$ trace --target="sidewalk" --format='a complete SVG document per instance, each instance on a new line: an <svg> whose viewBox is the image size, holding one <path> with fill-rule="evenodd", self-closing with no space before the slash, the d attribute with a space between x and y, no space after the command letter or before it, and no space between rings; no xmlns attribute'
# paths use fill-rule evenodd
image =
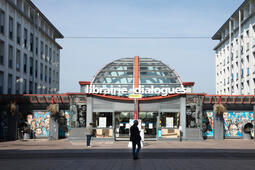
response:
<svg viewBox="0 0 255 170"><path fill-rule="evenodd" d="M218 150L222 149L233 150L231 149L238 150L255 150L255 140L231 139L227 139L223 141L208 140L202 141L181 141L183 142L177 141L145 141L143 149L146 150L146 149L150 150L157 149L163 150L172 149L176 150L179 149L213 149ZM88 149L85 145L85 140L82 142L71 142L66 139L59 140L55 141L51 141L47 139L35 139L37 140L18 141L0 142L0 151L3 150L81 150ZM88 150L98 150L102 149L105 150L124 149L128 149L128 141L92 141L92 148Z"/></svg>

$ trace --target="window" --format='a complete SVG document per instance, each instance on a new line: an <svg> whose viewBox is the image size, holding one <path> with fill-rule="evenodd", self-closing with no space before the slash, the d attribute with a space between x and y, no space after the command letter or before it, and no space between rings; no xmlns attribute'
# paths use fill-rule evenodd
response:
<svg viewBox="0 0 255 170"><path fill-rule="evenodd" d="M37 94L37 87L38 89L37 85L38 86L36 82L35 84L35 94Z"/></svg>
<svg viewBox="0 0 255 170"><path fill-rule="evenodd" d="M3 34L4 36L4 33L5 29L4 31L5 25L5 13L4 12L0 10L0 34Z"/></svg>
<svg viewBox="0 0 255 170"><path fill-rule="evenodd" d="M0 72L0 94L3 94L4 78L4 74L1 70Z"/></svg>
<svg viewBox="0 0 255 170"><path fill-rule="evenodd" d="M45 82L47 82L47 66L45 66Z"/></svg>
<svg viewBox="0 0 255 170"><path fill-rule="evenodd" d="M32 33L30 33L30 51L33 52L33 47L34 49L33 45L34 47L34 37Z"/></svg>
<svg viewBox="0 0 255 170"><path fill-rule="evenodd" d="M18 9L22 10L22 1L18 0L17 1L17 5Z"/></svg>
<svg viewBox="0 0 255 170"><path fill-rule="evenodd" d="M19 71L20 71L20 60L21 54L20 50L17 50L16 53L16 70Z"/></svg>
<svg viewBox="0 0 255 170"><path fill-rule="evenodd" d="M24 48L27 48L27 43L28 33L26 28L24 28Z"/></svg>
<svg viewBox="0 0 255 170"><path fill-rule="evenodd" d="M243 68L242 70L241 68L241 78L243 78L244 72Z"/></svg>
<svg viewBox="0 0 255 170"><path fill-rule="evenodd" d="M23 88L23 94L26 94L27 92L27 88L26 90L27 86L27 81L28 80L24 79Z"/></svg>
<svg viewBox="0 0 255 170"><path fill-rule="evenodd" d="M51 64L52 58L52 48L49 48L49 61Z"/></svg>
<svg viewBox="0 0 255 170"><path fill-rule="evenodd" d="M52 72L50 67L49 70L49 84L51 84L51 72Z"/></svg>
<svg viewBox="0 0 255 170"><path fill-rule="evenodd" d="M11 17L9 17L9 39L12 40L13 40L13 18Z"/></svg>
<svg viewBox="0 0 255 170"><path fill-rule="evenodd" d="M248 68L247 68L247 75L248 77L250 73L250 69Z"/></svg>
<svg viewBox="0 0 255 170"><path fill-rule="evenodd" d="M48 61L47 57L48 59L48 46L49 45L45 44L45 61Z"/></svg>
<svg viewBox="0 0 255 170"><path fill-rule="evenodd" d="M13 47L11 46L9 46L8 55L8 66L9 68L13 68Z"/></svg>
<svg viewBox="0 0 255 170"><path fill-rule="evenodd" d="M33 76L33 58L31 57L30 56L29 60L30 74L30 76Z"/></svg>
<svg viewBox="0 0 255 170"><path fill-rule="evenodd" d="M8 94L12 94L12 74L8 74Z"/></svg>
<svg viewBox="0 0 255 170"><path fill-rule="evenodd" d="M15 89L16 87L16 94L20 94L20 83L21 85L20 78L18 77L16 77L15 87L16 85Z"/></svg>
<svg viewBox="0 0 255 170"><path fill-rule="evenodd" d="M0 40L0 64L3 65L4 65L4 52L5 50L4 46L5 44L3 43L5 42Z"/></svg>
<svg viewBox="0 0 255 170"><path fill-rule="evenodd" d="M38 61L36 59L35 66L35 76L37 79L38 75Z"/></svg>
<svg viewBox="0 0 255 170"><path fill-rule="evenodd" d="M112 112L93 112L93 122L97 122L94 124L93 123L93 127L104 128L112 128ZM101 119L105 119L105 127L102 127L102 125L100 125L100 121Z"/></svg>
<svg viewBox="0 0 255 170"><path fill-rule="evenodd" d="M35 47L35 54L38 55L38 38L36 36L36 40L35 44L36 42Z"/></svg>
<svg viewBox="0 0 255 170"><path fill-rule="evenodd" d="M40 53L41 59L44 59L45 56L43 55L44 49L44 45L43 41L41 41L40 48Z"/></svg>
<svg viewBox="0 0 255 170"><path fill-rule="evenodd" d="M23 72L26 73L27 73L27 54L24 53L23 64L24 62L23 68Z"/></svg>
<svg viewBox="0 0 255 170"><path fill-rule="evenodd" d="M20 46L21 40L21 24L17 23L17 44L19 44Z"/></svg>
<svg viewBox="0 0 255 170"><path fill-rule="evenodd" d="M33 92L33 82L31 81L29 81L29 94L32 94Z"/></svg>
<svg viewBox="0 0 255 170"><path fill-rule="evenodd" d="M43 63L41 63L40 66L40 79L42 82L43 78Z"/></svg>

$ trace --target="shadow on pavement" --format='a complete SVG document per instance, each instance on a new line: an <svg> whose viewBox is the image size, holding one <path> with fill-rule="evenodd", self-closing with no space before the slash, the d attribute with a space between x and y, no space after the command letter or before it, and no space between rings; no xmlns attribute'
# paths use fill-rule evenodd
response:
<svg viewBox="0 0 255 170"><path fill-rule="evenodd" d="M7 159L67 159L123 159L132 158L132 153L131 149L95 149L68 149L46 150L20 150L16 149L12 150L1 150L0 155L0 160ZM255 149L195 149L142 149L140 155L140 159L223 159L234 160L232 159L241 160L255 160Z"/></svg>

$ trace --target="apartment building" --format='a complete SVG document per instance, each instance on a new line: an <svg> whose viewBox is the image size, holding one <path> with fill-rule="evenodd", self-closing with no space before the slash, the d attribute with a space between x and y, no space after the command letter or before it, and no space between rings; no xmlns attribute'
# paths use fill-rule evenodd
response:
<svg viewBox="0 0 255 170"><path fill-rule="evenodd" d="M216 55L216 94L223 95L255 95L255 0L245 0L241 5L230 17L212 37L213 40L219 40L218 45L214 48Z"/></svg>
<svg viewBox="0 0 255 170"><path fill-rule="evenodd" d="M60 51L62 48L55 40L63 38L63 36L57 29L30 0L0 0L0 94L53 94L58 93L59 89L60 65Z"/></svg>

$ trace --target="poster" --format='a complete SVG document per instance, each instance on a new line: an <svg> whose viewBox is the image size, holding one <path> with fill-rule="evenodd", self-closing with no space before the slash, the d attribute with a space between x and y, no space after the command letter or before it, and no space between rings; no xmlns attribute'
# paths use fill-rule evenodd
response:
<svg viewBox="0 0 255 170"><path fill-rule="evenodd" d="M158 130L158 137L161 138L162 136L162 130Z"/></svg>
<svg viewBox="0 0 255 170"><path fill-rule="evenodd" d="M149 129L153 129L153 123L149 123Z"/></svg>
<svg viewBox="0 0 255 170"><path fill-rule="evenodd" d="M173 128L173 117L166 117L166 127L169 128Z"/></svg>
<svg viewBox="0 0 255 170"><path fill-rule="evenodd" d="M99 117L99 126L97 127L100 127L105 128L106 126L106 117Z"/></svg>

